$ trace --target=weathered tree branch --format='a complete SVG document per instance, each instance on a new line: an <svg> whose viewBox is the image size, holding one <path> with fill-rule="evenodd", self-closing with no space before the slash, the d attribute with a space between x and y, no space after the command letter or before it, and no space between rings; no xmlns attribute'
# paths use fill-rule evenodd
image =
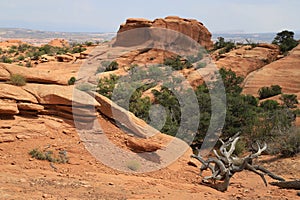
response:
<svg viewBox="0 0 300 200"><path fill-rule="evenodd" d="M257 152L243 158L239 158L232 155L234 151L237 143L239 139L239 132L225 142L221 140L220 141L222 144L220 148L220 155L215 149L213 152L216 157L211 157L206 160L199 155L194 155L190 156L201 162L203 164L200 168L200 177L203 171L209 169L211 172L211 176L203 177L202 183L216 189L220 191L226 191L229 185L230 178L237 172L240 172L244 170L248 170L253 172L259 175L262 179L265 185L267 186L267 182L264 175L266 174L275 180L284 181L284 179L272 173L268 170L260 166L256 165L252 165L254 159L260 156L262 152L266 150L267 146L265 142L262 148L258 142L257 144L258 148Z"/></svg>

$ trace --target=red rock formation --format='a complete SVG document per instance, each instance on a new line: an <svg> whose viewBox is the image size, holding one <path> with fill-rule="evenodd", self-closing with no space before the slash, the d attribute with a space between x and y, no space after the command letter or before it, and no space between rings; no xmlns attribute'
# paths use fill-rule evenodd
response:
<svg viewBox="0 0 300 200"><path fill-rule="evenodd" d="M152 33L148 30L143 30L135 32L130 32L130 37L125 37L129 35L120 34L123 32L139 28L163 28L173 30L184 34L191 38L207 49L211 49L213 47L213 43L211 40L211 34L205 26L200 22L194 19L186 19L175 16L170 16L163 19L162 18L156 19L153 21L141 18L131 18L126 20L126 23L122 24L118 32L117 39L115 45L120 46L126 46L129 44L141 44L148 40L152 36L158 33Z"/></svg>
<svg viewBox="0 0 300 200"><path fill-rule="evenodd" d="M63 39L55 39L51 40L48 44L48 45L56 47L69 47L70 46L68 42L69 41L67 41Z"/></svg>

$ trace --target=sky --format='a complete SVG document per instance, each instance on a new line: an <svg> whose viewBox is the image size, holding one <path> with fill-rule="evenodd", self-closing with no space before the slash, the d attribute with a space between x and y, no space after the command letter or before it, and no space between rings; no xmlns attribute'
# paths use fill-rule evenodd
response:
<svg viewBox="0 0 300 200"><path fill-rule="evenodd" d="M231 32L260 33L267 32L278 32L284 30L300 31L300 11L300 0L125 0L47 0L0 0L0 27L4 28L25 28L48 31L85 32L116 32L121 24L128 18L134 17L152 19L159 18L163 18L170 15L174 15L187 18L193 18L202 22L212 33Z"/></svg>

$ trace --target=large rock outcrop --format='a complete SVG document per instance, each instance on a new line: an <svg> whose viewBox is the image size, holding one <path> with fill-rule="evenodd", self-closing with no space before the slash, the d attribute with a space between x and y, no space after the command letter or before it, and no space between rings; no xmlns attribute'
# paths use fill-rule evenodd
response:
<svg viewBox="0 0 300 200"><path fill-rule="evenodd" d="M126 23L122 24L118 32L116 41L115 45L120 46L127 46L132 44L136 45L141 44L147 41L151 38L155 38L158 33L157 31L150 32L151 29L152 28L159 28L168 29L184 34L191 38L207 49L211 49L213 47L213 43L211 39L211 34L205 26L200 22L194 19L186 19L175 16L168 16L170 17L156 19L153 21L145 19L139 18L130 18L126 20ZM123 32L132 30L139 28L151 28L149 29L138 31L132 31L128 33L129 35L123 33ZM177 38L168 38L175 42L176 39Z"/></svg>
<svg viewBox="0 0 300 200"><path fill-rule="evenodd" d="M258 90L262 87L266 86L277 85L281 85L283 93L292 93L297 94L299 101L300 99L300 69L299 71L300 65L300 44L291 51L289 55L281 59L271 63L265 66L261 69L253 72L248 75L245 80L244 83L243 93L248 94L257 95Z"/></svg>
<svg viewBox="0 0 300 200"><path fill-rule="evenodd" d="M266 65L276 60L280 52L278 46L269 44L259 44L258 46L253 48L250 46L243 46L239 48L233 50L227 53L218 55L222 57L218 59L214 62L219 68L223 67L229 69L231 69L236 73L241 76L245 77L250 73L256 70L261 68ZM215 57L214 53L211 57Z"/></svg>

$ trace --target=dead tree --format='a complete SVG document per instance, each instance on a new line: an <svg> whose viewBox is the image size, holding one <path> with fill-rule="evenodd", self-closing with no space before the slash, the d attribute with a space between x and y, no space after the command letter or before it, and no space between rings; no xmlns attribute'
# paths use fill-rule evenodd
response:
<svg viewBox="0 0 300 200"><path fill-rule="evenodd" d="M211 170L211 176L207 176L202 178L202 183L223 192L227 190L229 183L230 178L237 172L241 172L243 170L248 170L253 172L259 175L262 179L265 185L267 186L267 182L264 176L266 174L272 178L280 181L284 181L284 179L272 173L266 169L262 167L257 165L253 165L253 159L254 159L261 155L262 152L266 150L268 144L264 143L263 147L257 142L258 149L256 153L253 153L245 157L241 158L234 156L233 153L238 140L239 140L239 132L227 141L223 142L220 138L220 142L222 143L219 154L216 150L213 150L215 157L211 157L206 160L199 155L192 155L192 157L198 160L202 163L200 170L200 175L201 177L204 170Z"/></svg>

